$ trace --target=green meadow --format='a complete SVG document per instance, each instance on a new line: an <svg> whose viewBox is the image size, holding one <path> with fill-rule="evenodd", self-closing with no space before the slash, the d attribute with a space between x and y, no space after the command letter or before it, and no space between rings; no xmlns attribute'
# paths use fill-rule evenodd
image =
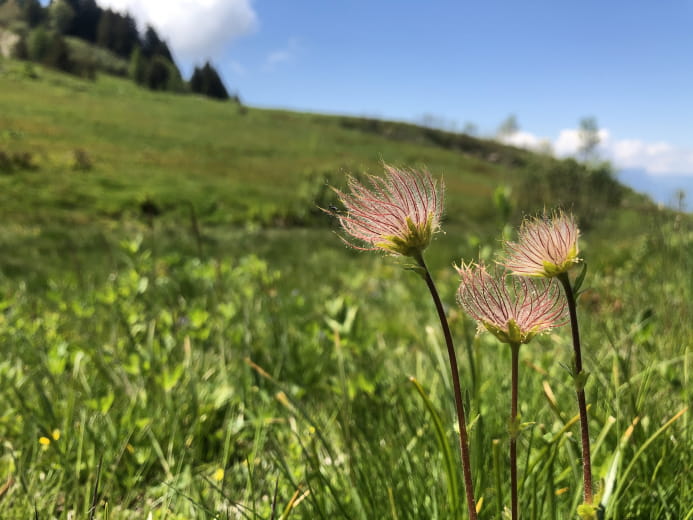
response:
<svg viewBox="0 0 693 520"><path fill-rule="evenodd" d="M693 519L693 423L689 406L693 396L693 223L690 215L663 208L616 182L606 165L559 160L472 137L395 122L254 108L200 97L142 90L128 81L101 74L91 82L12 60L0 62L0 519L448 519L466 518L450 373L437 317L423 281L398 258L352 250L343 244L335 219L319 209L340 205L330 187L344 188L346 175L381 174L383 163L426 169L446 184L443 230L428 249L426 257L445 304L459 359L480 519L503 519L509 506L507 441L511 351L488 334L480 334L454 301L458 281L453 262L495 259L503 236L512 237L522 218L556 206L573 212L581 226L581 255L589 267L579 305L595 481L607 519ZM539 337L520 351L520 412L524 426L518 440L520 501L523 519L572 519L582 498L579 429L571 366L570 331L565 326Z"/></svg>

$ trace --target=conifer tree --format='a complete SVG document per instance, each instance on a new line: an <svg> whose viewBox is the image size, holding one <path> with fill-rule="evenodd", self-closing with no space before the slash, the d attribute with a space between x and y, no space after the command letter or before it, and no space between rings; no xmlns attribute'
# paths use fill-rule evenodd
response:
<svg viewBox="0 0 693 520"><path fill-rule="evenodd" d="M225 100L229 98L229 94L222 81L218 73L210 63L206 62L202 68L195 67L194 72L190 81L190 87L192 92L199 93L209 97Z"/></svg>
<svg viewBox="0 0 693 520"><path fill-rule="evenodd" d="M43 60L48 50L49 42L49 38L44 28L40 27L30 32L28 43L28 56L30 60L39 62Z"/></svg>
<svg viewBox="0 0 693 520"><path fill-rule="evenodd" d="M62 35L55 33L50 38L48 48L45 54L43 61L47 66L66 72L73 72L73 66L67 45Z"/></svg>
<svg viewBox="0 0 693 520"><path fill-rule="evenodd" d="M74 11L75 15L68 34L85 40L90 42L95 43L96 39L98 24L103 10L96 4L95 0L65 0L71 6Z"/></svg>
<svg viewBox="0 0 693 520"><path fill-rule="evenodd" d="M139 84L143 84L145 80L147 68L147 64L140 47L136 46L132 52L130 57L129 74L130 78Z"/></svg>
<svg viewBox="0 0 693 520"><path fill-rule="evenodd" d="M157 55L150 60L146 71L145 82L147 87L153 90L165 90L169 82L170 70L168 64L169 62L162 56Z"/></svg>
<svg viewBox="0 0 693 520"><path fill-rule="evenodd" d="M41 24L45 20L46 14L44 9L38 0L25 0L23 7L23 17L30 27L35 27Z"/></svg>
<svg viewBox="0 0 693 520"><path fill-rule="evenodd" d="M167 45L159 36L154 28L148 25L142 42L142 51L145 57L150 58L158 55L163 57L172 62L173 60L171 53Z"/></svg>
<svg viewBox="0 0 693 520"><path fill-rule="evenodd" d="M102 12L97 28L96 37L96 44L107 49L112 49L113 43L113 33L114 17L115 13L109 9Z"/></svg>
<svg viewBox="0 0 693 520"><path fill-rule="evenodd" d="M67 34L71 28L75 16L75 12L72 6L65 0L53 0L48 8L48 18L50 28L62 34Z"/></svg>
<svg viewBox="0 0 693 520"><path fill-rule="evenodd" d="M136 23L133 17L128 14L123 15L119 13L115 13L113 28L112 46L111 50L120 56L126 58L130 56L134 48L140 44L140 39Z"/></svg>

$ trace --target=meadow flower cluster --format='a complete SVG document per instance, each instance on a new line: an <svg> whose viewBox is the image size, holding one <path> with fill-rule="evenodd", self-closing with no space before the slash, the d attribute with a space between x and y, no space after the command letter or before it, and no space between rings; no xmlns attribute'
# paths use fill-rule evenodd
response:
<svg viewBox="0 0 693 520"><path fill-rule="evenodd" d="M580 262L578 244L579 230L573 216L560 211L525 220L519 230L517 241L504 243L504 251L493 268L481 263L463 263L456 269L460 278L457 300L462 309L477 322L480 331L487 331L511 348L511 404L509 429L511 518L515 520L519 517L516 439L519 433L518 394L519 348L538 335L571 322L574 350L574 367L582 440L584 501L577 511L583 520L596 518L596 508L593 504L592 482L584 383L586 376L582 367L575 295L585 271L572 283L567 271ZM436 181L427 171L405 170L385 165L385 178L368 176L365 184L350 176L348 183L348 192L336 191L345 208L345 212L327 211L339 220L347 238L342 238L352 247L363 250L379 250L392 255L407 257L415 262L414 268L426 281L439 316L448 351L459 429L461 457L469 519L477 519L477 508L474 494L467 428L454 344L443 306L423 255L440 226L443 208L443 183Z"/></svg>

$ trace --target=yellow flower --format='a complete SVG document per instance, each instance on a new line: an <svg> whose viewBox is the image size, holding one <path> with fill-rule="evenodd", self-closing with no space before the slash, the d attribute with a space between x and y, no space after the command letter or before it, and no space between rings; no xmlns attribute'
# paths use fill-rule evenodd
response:
<svg viewBox="0 0 693 520"><path fill-rule="evenodd" d="M216 469L216 470L213 475L213 479L218 482L222 481L224 479L225 473L224 469L220 468Z"/></svg>
<svg viewBox="0 0 693 520"><path fill-rule="evenodd" d="M38 441L40 445L41 445L43 449L47 449L49 445L50 445L52 441L57 441L60 439L61 433L59 429L54 429L49 436L41 436Z"/></svg>

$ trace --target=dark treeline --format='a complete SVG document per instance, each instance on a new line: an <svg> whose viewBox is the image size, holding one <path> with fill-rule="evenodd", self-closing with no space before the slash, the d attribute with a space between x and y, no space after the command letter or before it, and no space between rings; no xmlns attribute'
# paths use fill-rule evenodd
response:
<svg viewBox="0 0 693 520"><path fill-rule="evenodd" d="M190 81L190 87L193 92L224 100L230 97L223 83L216 70L208 62L201 68L195 67L193 74Z"/></svg>
<svg viewBox="0 0 693 520"><path fill-rule="evenodd" d="M196 68L190 82L185 82L167 44L151 26L147 26L143 34L139 32L135 19L128 13L122 13L99 7L94 0L53 0L45 7L37 0L0 0L0 24L8 25L21 36L14 53L17 58L39 62L54 68L82 76L92 77L97 70L129 75L136 82L151 89L184 92L189 91L219 99L228 99L229 95L218 73L208 62L201 68ZM117 56L129 61L129 67L117 69L105 66L96 59L85 59L72 52L64 37L73 37L92 45L108 50Z"/></svg>

